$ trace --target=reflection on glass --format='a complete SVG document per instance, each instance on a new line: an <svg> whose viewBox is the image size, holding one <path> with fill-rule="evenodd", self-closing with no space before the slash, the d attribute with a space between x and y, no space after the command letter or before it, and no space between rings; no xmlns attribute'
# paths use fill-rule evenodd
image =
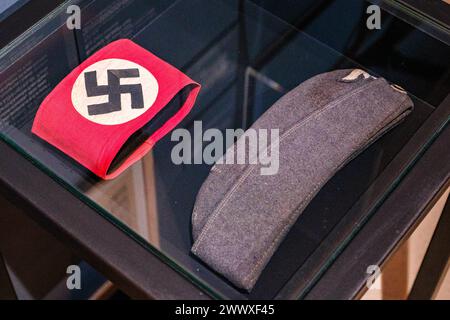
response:
<svg viewBox="0 0 450 320"><path fill-rule="evenodd" d="M128 170L117 178L111 181L99 181L95 186L85 191L86 195L97 203L101 204L103 208L109 212L114 212L116 217L157 248L159 248L159 237L157 207L156 188L155 183L153 154L150 152Z"/></svg>

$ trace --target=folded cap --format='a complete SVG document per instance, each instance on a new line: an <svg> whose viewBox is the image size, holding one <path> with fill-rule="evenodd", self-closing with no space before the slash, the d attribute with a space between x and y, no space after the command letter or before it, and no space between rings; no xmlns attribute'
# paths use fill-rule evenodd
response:
<svg viewBox="0 0 450 320"><path fill-rule="evenodd" d="M216 163L198 193L192 216L192 223L194 243L192 249L193 253L240 288L251 290L265 266L293 224L322 186L341 168L381 135L394 126L412 111L413 103L404 91L392 86L382 78L377 79L360 70L338 70L315 76L300 85L281 98L254 123L252 129L279 129L279 170L275 175L260 175L260 164L232 164ZM236 151L236 144L228 149L224 157Z"/></svg>
<svg viewBox="0 0 450 320"><path fill-rule="evenodd" d="M147 153L155 143L174 128L191 111L201 86L172 66L130 40L123 39L111 43L94 54L69 73L44 100L40 106L33 123L32 132L74 159L100 177L106 179L114 178ZM109 170L112 162L122 147L132 135L147 124L161 112L177 94L188 86L190 90L185 99L173 115L158 128L113 170Z"/></svg>

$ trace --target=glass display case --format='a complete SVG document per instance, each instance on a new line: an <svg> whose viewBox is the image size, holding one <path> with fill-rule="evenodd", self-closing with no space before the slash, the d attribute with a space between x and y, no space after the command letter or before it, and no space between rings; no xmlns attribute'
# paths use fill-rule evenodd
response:
<svg viewBox="0 0 450 320"><path fill-rule="evenodd" d="M0 137L82 202L87 204L108 223L114 224L141 246L155 255L214 298L267 299L278 297L303 298L358 232L376 213L376 209L390 194L449 121L448 113L443 113L437 126L404 162L401 168L384 180L384 188L375 190L371 188L403 148L413 141L414 134L438 110L449 93L450 81L450 49L445 40L445 29L437 28L419 15L414 16L423 28L419 27L390 7L394 1L385 1L381 7L381 29L369 30L366 24L369 1L288 1L283 5L277 1L201 0L154 1L120 0L112 2L103 0L66 1L0 50ZM414 103L414 110L402 123L379 139L337 173L319 192L298 219L264 270L251 293L239 289L192 254L191 214L197 194L211 167L207 164L175 165L169 155L176 142L167 135L145 156L116 179L103 181L66 155L31 133L33 120L42 100L69 72L96 51L113 41L122 38L128 38L171 64L202 85L195 107L179 126L192 131L194 121L202 121L203 129L248 128L276 101L295 86L318 74L338 69L359 68L405 88ZM71 30L66 26L67 6L72 4L80 5L82 28Z"/></svg>

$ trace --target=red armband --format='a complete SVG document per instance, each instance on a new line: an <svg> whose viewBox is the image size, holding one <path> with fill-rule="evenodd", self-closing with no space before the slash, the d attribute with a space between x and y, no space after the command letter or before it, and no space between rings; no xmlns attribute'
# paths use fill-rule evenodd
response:
<svg viewBox="0 0 450 320"><path fill-rule="evenodd" d="M145 155L157 141L172 130L191 111L201 86L180 71L133 42L129 40L119 40L111 43L94 54L82 63L60 82L44 100L40 106L33 123L32 132L74 159L100 177L106 179L114 178ZM149 122L182 90L188 86L190 90L186 98L174 114L158 128L117 167L113 171L109 171L111 163L130 136Z"/></svg>

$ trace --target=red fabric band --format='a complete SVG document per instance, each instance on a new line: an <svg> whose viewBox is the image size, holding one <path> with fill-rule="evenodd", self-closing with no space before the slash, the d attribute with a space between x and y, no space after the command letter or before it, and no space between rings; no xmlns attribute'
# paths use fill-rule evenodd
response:
<svg viewBox="0 0 450 320"><path fill-rule="evenodd" d="M156 142L172 130L191 111L201 86L175 68L136 44L129 40L118 40L101 49L82 63L60 82L41 104L33 123L32 132L68 155L100 177L106 179L112 179L146 154ZM158 114L180 90L189 85L192 89L180 109L127 158L115 171L108 173L108 169L112 161L129 137Z"/></svg>

